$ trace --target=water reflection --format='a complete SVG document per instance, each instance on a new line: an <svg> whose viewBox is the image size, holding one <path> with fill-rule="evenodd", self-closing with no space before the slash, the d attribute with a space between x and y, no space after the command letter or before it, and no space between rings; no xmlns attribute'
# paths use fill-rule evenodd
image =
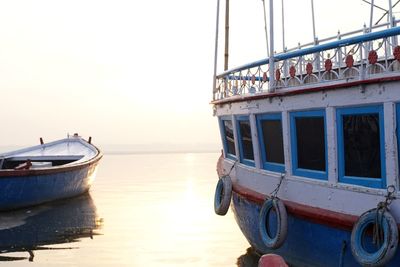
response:
<svg viewBox="0 0 400 267"><path fill-rule="evenodd" d="M256 267L258 266L258 262L260 258L260 256L259 254L255 252L253 248L249 247L246 252L246 253L237 258L237 266L240 267Z"/></svg>
<svg viewBox="0 0 400 267"><path fill-rule="evenodd" d="M86 194L79 197L75 198L42 205L26 209L8 212L0 212L0 261L11 261L26 260L33 261L35 255L33 251L42 250L76 249L76 247L66 246L62 246L52 247L51 245L77 242L83 238L92 238L100 233L94 231L101 228L103 220L97 217L96 208L89 194ZM27 252L28 256L10 256L10 254L2 255L6 253L13 253L15 252Z"/></svg>

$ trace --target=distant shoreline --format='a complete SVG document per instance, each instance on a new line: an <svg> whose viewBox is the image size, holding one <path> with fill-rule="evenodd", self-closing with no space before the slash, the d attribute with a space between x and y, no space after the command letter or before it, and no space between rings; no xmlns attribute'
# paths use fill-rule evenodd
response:
<svg viewBox="0 0 400 267"><path fill-rule="evenodd" d="M104 155L141 155L158 154L186 154L191 153L195 154L214 153L220 153L221 149L217 146L211 145L207 145L202 149L197 147L204 147L203 145L193 146L184 146L178 145L174 147L173 145L163 146L163 145L158 149L154 148L154 146L140 145L137 146L133 145L116 145L118 146L110 145L100 145L99 148ZM14 145L12 146L0 146L0 153L4 153L20 149L27 146L20 146Z"/></svg>
<svg viewBox="0 0 400 267"><path fill-rule="evenodd" d="M216 153L220 153L220 151L216 150L199 150L195 151L191 150L179 150L175 151L171 150L169 151L102 151L104 155L131 155L150 154L199 154Z"/></svg>

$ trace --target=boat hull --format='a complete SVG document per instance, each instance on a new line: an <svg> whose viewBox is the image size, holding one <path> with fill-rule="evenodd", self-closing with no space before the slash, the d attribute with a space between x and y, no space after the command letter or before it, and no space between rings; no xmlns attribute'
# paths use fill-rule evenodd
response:
<svg viewBox="0 0 400 267"><path fill-rule="evenodd" d="M326 267L333 266L360 266L353 257L350 244L351 235L351 231L337 227L316 223L294 215L288 212L288 231L287 238L283 246L275 250L268 249L263 243L260 236L258 222L262 203L240 193L233 191L231 206L235 219L244 235L253 248L261 254L274 253L281 255L292 266L322 266ZM400 261L400 253L398 252L387 266L397 266Z"/></svg>
<svg viewBox="0 0 400 267"><path fill-rule="evenodd" d="M96 172L98 160L89 164L83 164L80 166L74 166L74 168L60 168L54 171L40 172L31 171L24 175L12 175L0 177L0 211L15 209L39 204L55 200L73 197L84 193L88 191L94 179Z"/></svg>

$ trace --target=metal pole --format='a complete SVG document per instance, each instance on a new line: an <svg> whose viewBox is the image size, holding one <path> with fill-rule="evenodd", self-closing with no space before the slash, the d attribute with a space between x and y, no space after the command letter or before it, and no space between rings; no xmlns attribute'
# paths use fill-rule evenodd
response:
<svg viewBox="0 0 400 267"><path fill-rule="evenodd" d="M265 1L266 0L262 0L263 4L264 22L265 33L266 39L267 55L268 58L270 54L269 48L268 35L267 25L266 18L266 16Z"/></svg>
<svg viewBox="0 0 400 267"><path fill-rule="evenodd" d="M214 68L213 83L213 87L212 91L213 95L213 100L215 100L216 82L217 63L218 45L218 41L219 27L219 14L220 0L217 0L217 5L216 24L216 28L215 41L215 45L214 64Z"/></svg>
<svg viewBox="0 0 400 267"><path fill-rule="evenodd" d="M374 2L374 0L371 0L371 4L370 15L370 23L369 32L372 32L373 16Z"/></svg>
<svg viewBox="0 0 400 267"><path fill-rule="evenodd" d="M270 46L269 69L269 85L268 92L272 93L273 92L274 92L274 48L274 40L273 13L273 0L270 0L269 10L270 22Z"/></svg>
<svg viewBox="0 0 400 267"><path fill-rule="evenodd" d="M286 50L285 39L285 31L284 16L284 0L281 1L282 7L282 40L283 50L281 51L285 51Z"/></svg>
<svg viewBox="0 0 400 267"><path fill-rule="evenodd" d="M229 0L226 0L225 20L225 45L224 64L224 69L225 71L228 70L229 51Z"/></svg>
<svg viewBox="0 0 400 267"><path fill-rule="evenodd" d="M393 19L392 8L392 2L393 1L389 0L389 10L388 8L389 16L390 27L391 29L394 25Z"/></svg>
<svg viewBox="0 0 400 267"><path fill-rule="evenodd" d="M313 39L315 45L316 43L316 37L315 24L314 9L314 7L313 0L311 0L311 4L312 18L313 34Z"/></svg>

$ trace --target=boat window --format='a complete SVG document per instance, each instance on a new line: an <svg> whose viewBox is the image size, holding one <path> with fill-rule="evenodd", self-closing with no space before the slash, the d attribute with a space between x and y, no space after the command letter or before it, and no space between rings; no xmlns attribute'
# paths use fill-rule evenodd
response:
<svg viewBox="0 0 400 267"><path fill-rule="evenodd" d="M346 108L337 110L338 151L339 165L339 182L357 184L370 187L376 187L381 188L384 183L382 177L384 177L384 151L383 118L383 107L379 106L366 107Z"/></svg>
<svg viewBox="0 0 400 267"><path fill-rule="evenodd" d="M261 115L257 115L257 123L259 134L259 141L261 149L260 148L263 164L263 168L268 170L275 171L283 172L285 168L284 167L284 161L283 138L282 126L281 119L281 114L263 114Z"/></svg>
<svg viewBox="0 0 400 267"><path fill-rule="evenodd" d="M291 132L293 167L293 173L296 175L320 179L327 179L326 142L325 117L325 112L320 110L315 111L310 111L294 112L290 114L291 124Z"/></svg>
<svg viewBox="0 0 400 267"><path fill-rule="evenodd" d="M220 122L222 135L224 149L226 154L226 157L235 159L236 155L235 144L235 140L233 127L233 123L231 119L221 118Z"/></svg>
<svg viewBox="0 0 400 267"><path fill-rule="evenodd" d="M254 156L252 139L250 123L249 118L248 116L239 116L241 117L237 117L238 134L240 153L240 159L242 163L252 166L255 166L254 161Z"/></svg>

